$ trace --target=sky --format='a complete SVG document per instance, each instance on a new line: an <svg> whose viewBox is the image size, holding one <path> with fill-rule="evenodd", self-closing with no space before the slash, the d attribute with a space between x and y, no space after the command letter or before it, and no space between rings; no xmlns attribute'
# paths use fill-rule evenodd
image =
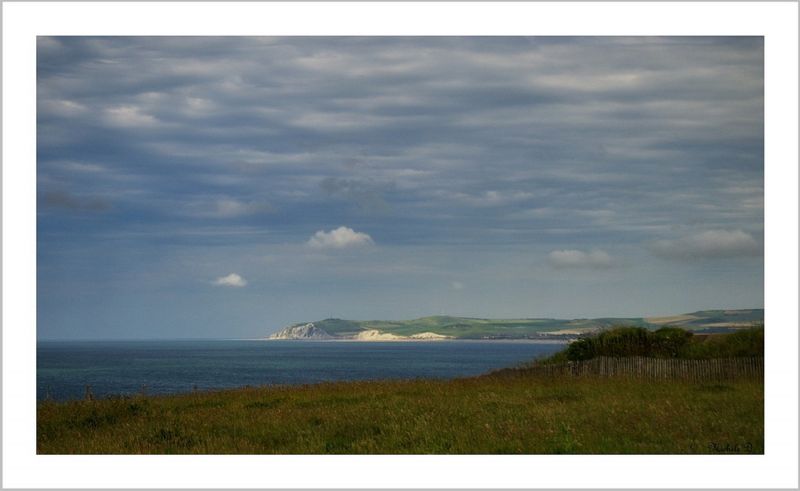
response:
<svg viewBox="0 0 800 491"><path fill-rule="evenodd" d="M764 298L764 53L762 37L586 38L554 37L38 37L37 56L37 335L39 339L246 338L265 336L289 324L333 317L351 319L407 319L440 314L488 318L641 316L664 315L719 308L763 308Z"/></svg>

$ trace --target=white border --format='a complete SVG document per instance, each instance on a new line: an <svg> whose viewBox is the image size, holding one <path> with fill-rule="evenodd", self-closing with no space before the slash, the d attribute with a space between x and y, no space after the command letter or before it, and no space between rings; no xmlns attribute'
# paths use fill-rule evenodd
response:
<svg viewBox="0 0 800 491"><path fill-rule="evenodd" d="M798 487L798 363L798 267L797 40L797 3L414 3L323 3L139 3L3 3L3 485L7 487L318 487L493 487ZM147 35L655 35L766 35L766 295L767 355L766 454L762 456L400 456L276 456L35 456L35 35Z"/></svg>

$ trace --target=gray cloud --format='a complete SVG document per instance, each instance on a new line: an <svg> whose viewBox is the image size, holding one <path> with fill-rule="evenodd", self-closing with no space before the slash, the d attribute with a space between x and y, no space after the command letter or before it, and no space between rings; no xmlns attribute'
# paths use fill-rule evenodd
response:
<svg viewBox="0 0 800 491"><path fill-rule="evenodd" d="M46 207L59 208L75 211L98 212L107 211L111 209L111 203L107 199L90 196L79 196L63 190L52 190L44 193L43 198L43 202Z"/></svg>
<svg viewBox="0 0 800 491"><path fill-rule="evenodd" d="M372 211L387 211L389 206L384 197L384 193L390 192L394 187L393 183L383 184L371 181L363 181L355 179L335 178L329 177L322 180L319 187L326 193L331 196L338 197L352 202L362 209Z"/></svg>
<svg viewBox="0 0 800 491"><path fill-rule="evenodd" d="M616 214L606 225L631 232L639 226L662 226L694 220L701 208L706 227L753 228L761 213L757 194L735 202L714 180L723 175L748 190L762 178L763 43L757 38L84 38L41 38L39 48L39 149L42 174L50 173L49 161L66 158L109 163L117 172L137 177L149 190L170 192L191 207L198 195L227 194L243 203L263 191L288 198L278 206L294 220L313 220L326 195L354 204L357 211L380 210L403 216L431 210L456 212L473 207L468 220L450 221L447 231L497 223L518 226L512 217L523 208L552 208L561 216L580 209L602 208ZM105 182L103 192L116 193L120 186ZM635 201L643 208L638 213L627 205ZM165 182L185 182L180 190ZM348 212L333 205L331 213ZM321 185L324 195L314 198Z"/></svg>
<svg viewBox="0 0 800 491"><path fill-rule="evenodd" d="M688 260L722 258L757 256L763 254L763 247L752 235L741 230L708 230L705 231L672 239L663 239L654 241L649 244L650 251L659 256L670 259Z"/></svg>

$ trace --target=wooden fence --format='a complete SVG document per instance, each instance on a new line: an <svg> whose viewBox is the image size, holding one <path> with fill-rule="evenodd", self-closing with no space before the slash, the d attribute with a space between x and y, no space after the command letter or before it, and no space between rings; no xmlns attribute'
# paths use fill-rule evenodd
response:
<svg viewBox="0 0 800 491"><path fill-rule="evenodd" d="M624 357L620 358L598 357L590 360L551 365L539 365L524 369L540 375L600 376L604 377L617 376L652 379L674 379L696 381L727 380L745 378L764 380L764 361L762 357L711 359L669 359L642 357Z"/></svg>

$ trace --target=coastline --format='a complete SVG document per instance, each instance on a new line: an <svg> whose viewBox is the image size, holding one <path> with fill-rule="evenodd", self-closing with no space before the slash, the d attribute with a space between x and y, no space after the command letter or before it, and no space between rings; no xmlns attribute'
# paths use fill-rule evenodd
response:
<svg viewBox="0 0 800 491"><path fill-rule="evenodd" d="M360 339L352 338L330 339L280 339L265 337L267 338L256 338L234 339L237 341L258 341L281 342L298 342L302 343L309 342L331 342L338 343L349 342L357 344L370 343L408 343L431 342L437 343L458 342L465 342L476 343L480 342L493 343L520 343L543 344L569 344L575 338L563 339L533 339L529 338L485 339L451 338L449 339L425 339L415 338L393 339Z"/></svg>

